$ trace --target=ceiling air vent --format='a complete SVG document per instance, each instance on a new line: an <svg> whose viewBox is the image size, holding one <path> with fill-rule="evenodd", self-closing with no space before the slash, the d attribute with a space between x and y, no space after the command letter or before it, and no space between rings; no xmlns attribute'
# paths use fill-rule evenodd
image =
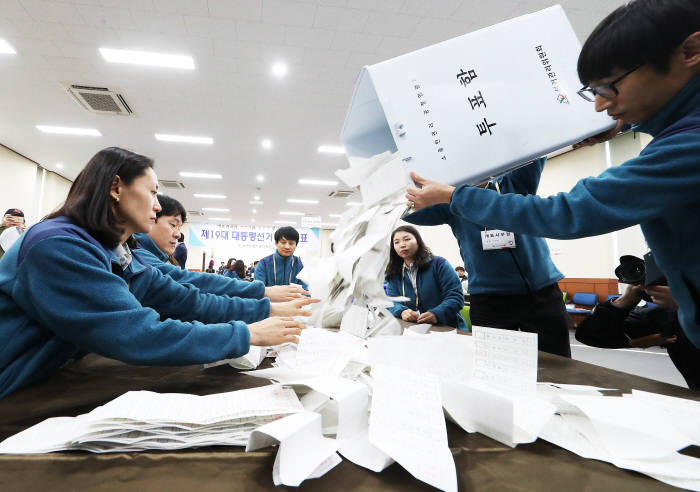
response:
<svg viewBox="0 0 700 492"><path fill-rule="evenodd" d="M189 217L200 216L204 216L204 213L198 210L187 210L187 216Z"/></svg>
<svg viewBox="0 0 700 492"><path fill-rule="evenodd" d="M172 180L159 180L159 184L164 188L175 189L184 189L185 185L181 182Z"/></svg>
<svg viewBox="0 0 700 492"><path fill-rule="evenodd" d="M98 87L70 84L63 84L69 93L83 108L92 113L101 114L124 115L130 115L134 113L125 100L123 96L114 89L103 87Z"/></svg>
<svg viewBox="0 0 700 492"><path fill-rule="evenodd" d="M328 196L334 198L347 198L353 195L354 194L354 190L335 190L331 192L330 192Z"/></svg>

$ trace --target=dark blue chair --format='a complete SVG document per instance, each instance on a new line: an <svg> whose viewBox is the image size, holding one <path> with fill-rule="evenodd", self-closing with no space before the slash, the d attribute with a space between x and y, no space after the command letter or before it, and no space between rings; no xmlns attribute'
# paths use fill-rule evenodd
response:
<svg viewBox="0 0 700 492"><path fill-rule="evenodd" d="M574 294L572 300L576 308L568 308L566 313L577 315L582 315L586 316L592 313L592 308L596 305L598 298L597 294L593 293L586 293L580 292ZM588 306L591 309L587 309Z"/></svg>

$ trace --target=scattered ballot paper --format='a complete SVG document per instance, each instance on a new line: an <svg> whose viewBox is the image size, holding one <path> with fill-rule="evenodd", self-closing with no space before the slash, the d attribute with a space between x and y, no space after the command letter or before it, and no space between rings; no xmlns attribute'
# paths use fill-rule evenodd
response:
<svg viewBox="0 0 700 492"><path fill-rule="evenodd" d="M275 485L299 486L306 479L321 476L342 461L336 453L336 440L323 437L321 430L321 414L310 412L303 412L288 416L262 426L251 433L245 451L253 451L279 443L279 447L273 467L273 481Z"/></svg>
<svg viewBox="0 0 700 492"><path fill-rule="evenodd" d="M48 419L0 442L0 453L22 454L50 452L64 450L82 450L100 453L113 452L139 451L149 449L163 449L170 450L215 445L245 445L251 432L257 427L286 415L304 411L303 407L293 390L275 385L204 396L184 394L161 394L145 391L128 392L106 404L78 417L62 417Z"/></svg>
<svg viewBox="0 0 700 492"><path fill-rule="evenodd" d="M457 492L457 479L454 461L447 442L446 426L441 403L439 378L435 375L421 371L411 371L387 365L378 364L373 366L372 373L374 384L369 426L369 441L374 445L396 461L415 477L441 490Z"/></svg>

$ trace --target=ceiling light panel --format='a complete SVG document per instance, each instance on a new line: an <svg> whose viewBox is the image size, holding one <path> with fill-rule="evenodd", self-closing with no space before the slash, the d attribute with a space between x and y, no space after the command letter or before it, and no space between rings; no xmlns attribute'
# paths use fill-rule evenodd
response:
<svg viewBox="0 0 700 492"><path fill-rule="evenodd" d="M327 180L309 179L300 179L299 178L298 183L303 185L307 185L330 186L336 186L338 185L338 181Z"/></svg>
<svg viewBox="0 0 700 492"><path fill-rule="evenodd" d="M0 54L16 54L16 50L6 41L4 39L0 39Z"/></svg>
<svg viewBox="0 0 700 492"><path fill-rule="evenodd" d="M188 55L180 55L141 51L124 50L105 48L99 48L99 50L105 60L112 63L117 63L161 67L183 69L193 70L195 67L193 58Z"/></svg>
<svg viewBox="0 0 700 492"><path fill-rule="evenodd" d="M181 172L178 174L182 177L194 178L211 179L222 179L222 175L220 174L201 173L191 172Z"/></svg>
<svg viewBox="0 0 700 492"><path fill-rule="evenodd" d="M202 208L203 211L220 212L228 212L231 210L227 208Z"/></svg>
<svg viewBox="0 0 700 492"><path fill-rule="evenodd" d="M194 193L193 196L197 198L202 198L221 199L225 199L227 195L213 194L208 194Z"/></svg>
<svg viewBox="0 0 700 492"><path fill-rule="evenodd" d="M339 146L322 145L318 147L318 153L339 154L345 154L345 150L344 147L340 146Z"/></svg>
<svg viewBox="0 0 700 492"><path fill-rule="evenodd" d="M102 136L99 130L86 128L66 127L43 125L36 125L37 129L44 133L55 134L73 135L90 136Z"/></svg>
<svg viewBox="0 0 700 492"><path fill-rule="evenodd" d="M282 62L277 62L272 65L271 70L272 75L277 78L282 78L286 76L288 72L288 68L286 64Z"/></svg>
<svg viewBox="0 0 700 492"><path fill-rule="evenodd" d="M302 216L306 215L305 213L301 212L283 211L280 212L280 215L295 216Z"/></svg>
<svg viewBox="0 0 700 492"><path fill-rule="evenodd" d="M173 142L183 143L202 144L210 145L214 143L213 138L210 137L194 136L176 135L168 134L155 134L155 138L160 141Z"/></svg>
<svg viewBox="0 0 700 492"><path fill-rule="evenodd" d="M226 221L230 221L233 219L229 218L212 217L207 220L216 221L221 221L219 222Z"/></svg>
<svg viewBox="0 0 700 492"><path fill-rule="evenodd" d="M318 204L319 202L318 200L308 199L299 199L289 198L291 199L287 199L287 203L300 204Z"/></svg>

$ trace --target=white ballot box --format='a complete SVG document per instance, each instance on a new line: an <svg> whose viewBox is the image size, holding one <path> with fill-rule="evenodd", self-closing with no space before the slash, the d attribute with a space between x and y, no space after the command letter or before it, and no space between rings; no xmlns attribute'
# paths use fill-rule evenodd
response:
<svg viewBox="0 0 700 492"><path fill-rule="evenodd" d="M348 156L367 157L386 151L398 151L408 168L428 178L452 184L467 183L474 184L610 128L615 124L607 115L595 113L593 105L575 94L580 87L576 67L581 46L562 8L557 5L538 12L520 17L361 69L341 135L341 139Z"/></svg>

